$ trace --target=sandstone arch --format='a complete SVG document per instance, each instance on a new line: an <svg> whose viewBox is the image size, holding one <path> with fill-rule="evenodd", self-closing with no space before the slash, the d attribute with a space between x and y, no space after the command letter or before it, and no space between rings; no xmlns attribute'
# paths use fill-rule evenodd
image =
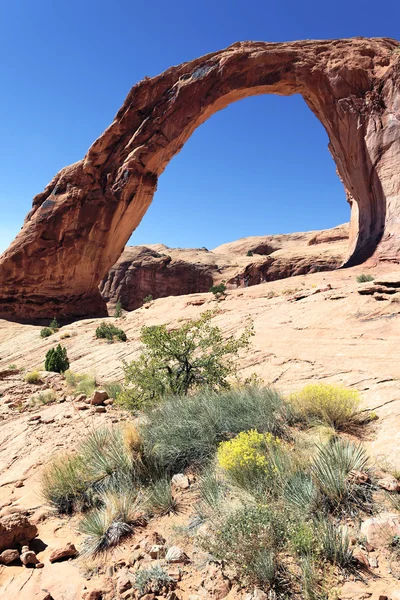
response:
<svg viewBox="0 0 400 600"><path fill-rule="evenodd" d="M198 126L216 111L239 99L260 94L290 95L299 92L327 131L330 141L329 146L351 205L350 242L347 265L359 263L374 255L387 258L397 257L400 252L400 179L398 173L400 118L399 76L400 68L400 43L388 38L353 38L328 41L301 41L286 43L244 42L169 69L157 77L144 80L133 87L109 128L94 142L84 159L60 171L41 194L37 195L20 233L0 259L0 315L31 319L56 315L68 317L89 314L104 314L105 308L98 293L98 284L120 255L133 230L138 226L152 199L159 177L168 163Z"/></svg>

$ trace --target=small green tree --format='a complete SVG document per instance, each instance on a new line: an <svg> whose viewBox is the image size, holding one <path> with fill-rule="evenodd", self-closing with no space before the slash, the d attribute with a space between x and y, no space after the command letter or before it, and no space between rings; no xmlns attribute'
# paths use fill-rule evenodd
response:
<svg viewBox="0 0 400 600"><path fill-rule="evenodd" d="M219 284L211 287L209 291L213 293L216 298L218 298L224 295L225 295L226 290L226 286L223 282Z"/></svg>
<svg viewBox="0 0 400 600"><path fill-rule="evenodd" d="M143 299L143 304L145 304L151 302L153 300L153 296L150 294Z"/></svg>
<svg viewBox="0 0 400 600"><path fill-rule="evenodd" d="M59 325L57 321L56 317L54 317L51 322L49 326L49 328L55 332L59 330Z"/></svg>
<svg viewBox="0 0 400 600"><path fill-rule="evenodd" d="M133 410L147 404L156 402L166 395L186 395L189 391L203 387L217 390L230 388L228 378L236 373L236 361L239 349L248 346L250 337L254 334L252 325L248 325L240 337L236 339L232 336L225 339L220 328L210 323L215 313L207 310L199 319L190 321L178 329L167 329L166 325L146 327L142 329L141 340L145 347L138 360L128 363L124 362L125 384L124 389L118 396L118 402Z"/></svg>
<svg viewBox="0 0 400 600"><path fill-rule="evenodd" d="M63 373L69 369L69 360L68 360L66 348L58 344L56 348L51 348L47 353L45 359L45 370L53 372Z"/></svg>
<svg viewBox="0 0 400 600"><path fill-rule="evenodd" d="M251 257L253 256L253 252L250 250L249 250L246 255L246 256Z"/></svg>
<svg viewBox="0 0 400 600"><path fill-rule="evenodd" d="M122 305L119 299L116 304L115 309L114 317L116 318L120 318L122 315Z"/></svg>

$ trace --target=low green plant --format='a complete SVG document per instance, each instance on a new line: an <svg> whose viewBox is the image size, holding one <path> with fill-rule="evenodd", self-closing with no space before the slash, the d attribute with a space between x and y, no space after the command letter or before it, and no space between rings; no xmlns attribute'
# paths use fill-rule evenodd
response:
<svg viewBox="0 0 400 600"><path fill-rule="evenodd" d="M67 385L73 390L75 396L80 394L84 394L89 397L93 394L96 388L97 384L95 377L88 374L81 374L73 372L69 369L64 374Z"/></svg>
<svg viewBox="0 0 400 600"><path fill-rule="evenodd" d="M141 569L136 572L135 579L135 586L141 596L152 593L159 594L165 586L167 588L173 584L173 580L163 568L159 564L145 569Z"/></svg>
<svg viewBox="0 0 400 600"><path fill-rule="evenodd" d="M143 297L143 304L145 304L149 303L153 301L153 296L151 294L147 295L144 299Z"/></svg>
<svg viewBox="0 0 400 600"><path fill-rule="evenodd" d="M8 365L8 369L11 370L19 370L16 364L12 363L13 364Z"/></svg>
<svg viewBox="0 0 400 600"><path fill-rule="evenodd" d="M359 412L359 407L361 400L359 392L355 390L350 390L341 386L320 383L318 384L309 384L299 391L289 396L289 402L293 412L294 419L306 425L321 423L332 427L339 431L346 431L350 430L360 423L362 419Z"/></svg>
<svg viewBox="0 0 400 600"><path fill-rule="evenodd" d="M57 400L57 396L54 390L47 390L42 392L31 398L31 403L30 401L31 406L42 405L46 405L54 402Z"/></svg>
<svg viewBox="0 0 400 600"><path fill-rule="evenodd" d="M54 332L51 328L47 327L45 327L41 329L40 333L40 337L42 338L46 338L51 336Z"/></svg>
<svg viewBox="0 0 400 600"><path fill-rule="evenodd" d="M122 392L123 388L121 384L118 382L115 382L111 381L106 383L102 386L107 393L109 397L109 398L113 398L115 400L117 399L118 395Z"/></svg>
<svg viewBox="0 0 400 600"><path fill-rule="evenodd" d="M209 290L209 292L213 293L216 298L218 298L225 295L226 291L226 286L224 283L220 283L220 284L212 286Z"/></svg>
<svg viewBox="0 0 400 600"><path fill-rule="evenodd" d="M67 354L66 348L58 344L56 348L51 348L47 353L45 359L45 371L63 373L69 369L69 362Z"/></svg>
<svg viewBox="0 0 400 600"><path fill-rule="evenodd" d="M97 327L95 332L96 338L102 339L106 339L110 342L112 342L116 339L123 342L127 341L127 336L123 330L116 327L112 324L103 322L100 326Z"/></svg>
<svg viewBox="0 0 400 600"><path fill-rule="evenodd" d="M245 506L223 516L216 522L211 534L201 538L201 545L218 560L223 560L235 568L240 578L247 583L263 585L275 586L278 580L283 567L279 563L279 552L284 546L287 539L286 516L282 510L276 511L269 507L261 506Z"/></svg>
<svg viewBox="0 0 400 600"><path fill-rule="evenodd" d="M122 305L120 300L119 300L116 302L114 316L116 318L120 318L122 315Z"/></svg>
<svg viewBox="0 0 400 600"><path fill-rule="evenodd" d="M357 282L360 283L370 282L374 280L374 278L372 275L366 274L361 274L356 277Z"/></svg>
<svg viewBox="0 0 400 600"><path fill-rule="evenodd" d="M84 476L84 466L82 458L79 454L63 453L51 459L42 472L41 481L41 488L42 494L46 501L53 505L60 514L71 514L77 502L82 502L87 488L87 481Z"/></svg>
<svg viewBox="0 0 400 600"><path fill-rule="evenodd" d="M253 256L253 252L249 250L246 255L247 257L251 257Z"/></svg>
<svg viewBox="0 0 400 600"><path fill-rule="evenodd" d="M281 397L277 392L268 388L252 387L228 390L218 393L205 389L193 395L167 398L154 410L149 407L145 410L146 418L140 427L145 453L152 456L161 469L174 473L180 472L190 465L203 465L213 456L219 443L239 433L253 428L262 433L267 432L280 437L286 435L285 418L286 406Z"/></svg>
<svg viewBox="0 0 400 600"><path fill-rule="evenodd" d="M302 594L301 598L305 600L328 600L329 596L327 592L323 588L320 581L320 578L317 571L315 558L311 555L305 554L301 557L300 565L301 573L301 588Z"/></svg>
<svg viewBox="0 0 400 600"><path fill-rule="evenodd" d="M316 541L315 529L310 522L302 521L301 519L296 519L293 524L289 532L289 544L297 556L310 556L315 553Z"/></svg>
<svg viewBox="0 0 400 600"><path fill-rule="evenodd" d="M171 481L169 477L163 477L151 484L146 491L147 497L144 503L144 507L152 514L159 515L164 515L178 512L178 504L172 493L171 485Z"/></svg>
<svg viewBox="0 0 400 600"><path fill-rule="evenodd" d="M55 316L50 323L49 328L54 331L52 332L57 332L59 329L59 325Z"/></svg>
<svg viewBox="0 0 400 600"><path fill-rule="evenodd" d="M334 522L330 519L324 519L319 525L318 531L320 543L320 551L323 558L324 558L333 564L343 568L349 568L353 562L353 551L350 544L350 537L347 528L344 527Z"/></svg>
<svg viewBox="0 0 400 600"><path fill-rule="evenodd" d="M31 383L29 384L38 383L41 381L41 377L39 372L35 370L30 372L29 372L25 375L24 379L26 383Z"/></svg>
<svg viewBox="0 0 400 600"><path fill-rule="evenodd" d="M250 326L236 339L232 336L226 339L219 327L213 326L211 322L215 313L207 311L196 320L189 321L177 329L167 329L166 325L143 327L140 340L144 345L144 349L138 360L128 363L124 362L125 386L117 401L128 409L136 410L160 401L165 396L186 395L190 392L205 386L215 391L230 388L229 377L236 375L238 353L240 349L248 346L254 329Z"/></svg>
<svg viewBox="0 0 400 600"><path fill-rule="evenodd" d="M300 470L294 472L291 477L288 478L283 488L283 496L288 504L300 510L305 514L310 514L318 507L319 501L319 491L309 473Z"/></svg>

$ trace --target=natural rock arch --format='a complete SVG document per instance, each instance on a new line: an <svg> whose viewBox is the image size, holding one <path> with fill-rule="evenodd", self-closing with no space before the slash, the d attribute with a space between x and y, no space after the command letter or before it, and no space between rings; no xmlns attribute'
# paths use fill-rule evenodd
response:
<svg viewBox="0 0 400 600"><path fill-rule="evenodd" d="M56 315L68 317L91 314L105 314L105 307L98 292L99 282L119 257L132 232L137 227L151 202L159 177L172 157L179 151L195 129L215 112L242 98L262 94L292 95L299 92L326 130L330 140L329 147L351 206L350 241L347 265L359 263L372 256L397 257L400 252L400 179L398 173L400 118L399 74L400 70L400 42L386 38L353 38L328 41L301 41L285 43L243 42L169 69L157 77L147 78L133 87L111 125L93 144L83 160L61 170L41 194L37 195L20 233L0 259L0 315L30 319Z"/></svg>

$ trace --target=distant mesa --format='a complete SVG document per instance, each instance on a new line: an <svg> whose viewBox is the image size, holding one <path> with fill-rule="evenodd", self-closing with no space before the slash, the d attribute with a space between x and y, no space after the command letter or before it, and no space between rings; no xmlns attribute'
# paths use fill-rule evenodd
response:
<svg viewBox="0 0 400 600"><path fill-rule="evenodd" d="M169 69L157 77L145 79L133 87L111 125L93 144L82 160L60 171L41 194L36 196L20 233L0 259L0 315L21 319L31 319L50 316L65 317L106 314L106 304L97 287L121 255L130 235L136 229L152 200L159 177L193 132L215 112L240 99L260 94L301 95L327 131L330 149L351 208L349 239L344 265L360 264L371 257L388 260L397 259L400 253L400 114L399 107L400 42L387 38L353 38L340 40L301 41L284 43L238 42L225 49Z"/></svg>

